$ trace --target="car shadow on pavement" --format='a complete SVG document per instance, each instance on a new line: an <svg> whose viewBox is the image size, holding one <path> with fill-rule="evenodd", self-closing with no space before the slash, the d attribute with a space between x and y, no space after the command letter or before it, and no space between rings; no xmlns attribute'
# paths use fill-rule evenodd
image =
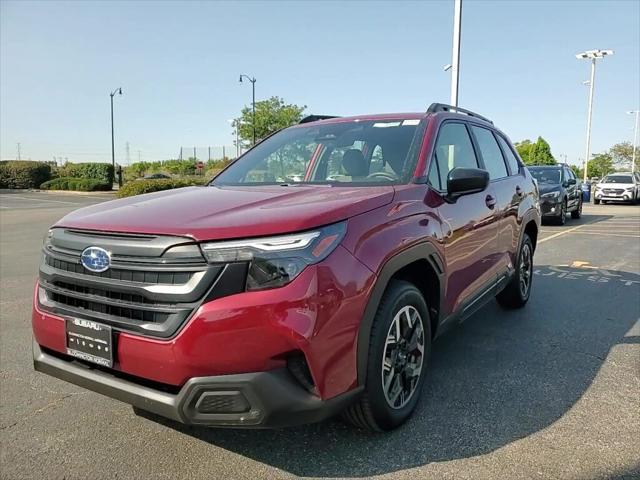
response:
<svg viewBox="0 0 640 480"><path fill-rule="evenodd" d="M611 349L621 344L640 343L640 337L626 336L639 316L640 304L629 300L640 296L640 275L624 272L552 266L536 266L532 297L525 309L508 312L492 302L463 324L436 341L422 398L412 418L396 431L380 434L372 434L357 430L336 419L313 425L279 430L232 430L189 427L154 417L147 417L203 441L299 476L310 477L366 477L403 470L428 464L486 454L548 427L562 417L582 396L594 380Z"/></svg>
<svg viewBox="0 0 640 480"><path fill-rule="evenodd" d="M581 219L573 219L568 213L565 225L561 225L549 219L543 219L542 225L543 227L562 228L570 228L572 227L590 224L606 221L614 218L614 215L601 213L590 213L583 212Z"/></svg>

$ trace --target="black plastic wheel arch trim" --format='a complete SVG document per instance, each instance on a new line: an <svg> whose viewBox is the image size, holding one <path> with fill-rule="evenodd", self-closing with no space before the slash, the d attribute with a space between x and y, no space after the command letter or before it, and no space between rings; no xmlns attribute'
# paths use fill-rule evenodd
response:
<svg viewBox="0 0 640 480"><path fill-rule="evenodd" d="M435 246L429 242L421 242L400 252L388 260L381 269L364 311L357 338L357 375L358 385L365 386L370 338L374 319L381 299L393 275L406 266L416 261L425 260L431 265L438 279L440 305L436 306L441 313L444 302L444 281L443 262ZM436 319L438 324L440 319Z"/></svg>

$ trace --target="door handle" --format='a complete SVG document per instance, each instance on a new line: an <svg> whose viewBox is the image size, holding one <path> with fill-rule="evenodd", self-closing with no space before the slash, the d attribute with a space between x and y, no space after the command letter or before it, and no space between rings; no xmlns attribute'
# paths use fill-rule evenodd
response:
<svg viewBox="0 0 640 480"><path fill-rule="evenodd" d="M519 185L517 186L516 187L516 193L518 196L522 196L523 195L523 191Z"/></svg>
<svg viewBox="0 0 640 480"><path fill-rule="evenodd" d="M491 195L487 195L485 199L486 206L490 209L492 209L495 207L496 203L496 198Z"/></svg>

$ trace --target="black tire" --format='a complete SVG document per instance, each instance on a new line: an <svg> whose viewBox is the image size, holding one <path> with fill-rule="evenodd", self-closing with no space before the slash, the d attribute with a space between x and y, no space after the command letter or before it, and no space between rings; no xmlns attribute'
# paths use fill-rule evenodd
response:
<svg viewBox="0 0 640 480"><path fill-rule="evenodd" d="M533 259L534 249L530 237L525 232L518 254L518 258L515 272L513 277L504 289L496 296L497 300L503 307L515 309L524 307L529 299L531 291L533 276ZM522 288L522 281L526 281L526 289ZM528 262L527 266L523 266L524 262Z"/></svg>
<svg viewBox="0 0 640 480"><path fill-rule="evenodd" d="M595 205L599 205L600 204L600 200L598 199L594 199L594 203Z"/></svg>
<svg viewBox="0 0 640 480"><path fill-rule="evenodd" d="M347 408L343 413L343 417L355 426L372 431L379 432L391 430L399 426L409 418L418 402L426 373L431 346L430 317L425 299L417 288L409 282L395 280L390 283L381 300L373 324L370 339L364 392L358 401ZM389 369L390 378L389 387L395 385L396 376L402 391L407 385L407 380L412 391L408 396L398 396L407 403L392 407L385 393L383 363L390 348L400 350L400 342L388 344L388 338L397 315L402 316L407 307L418 313L422 332L423 347L420 373L412 378L418 380L408 380L404 369L412 366L407 360L411 356L400 359L400 355L395 356L393 361L406 361L402 373L397 373L395 366ZM418 318L415 319L413 330L404 332L412 338L416 336L416 345L419 340ZM410 347L410 343L406 341L406 347ZM402 334L401 339L406 340Z"/></svg>
<svg viewBox="0 0 640 480"><path fill-rule="evenodd" d="M560 214L556 220L556 224L561 226L565 225L566 221L567 207L567 200L565 199L562 203L560 208L561 208Z"/></svg>
<svg viewBox="0 0 640 480"><path fill-rule="evenodd" d="M582 211L583 203L582 199L579 199L577 207L571 213L571 217L574 219L580 219L582 215Z"/></svg>

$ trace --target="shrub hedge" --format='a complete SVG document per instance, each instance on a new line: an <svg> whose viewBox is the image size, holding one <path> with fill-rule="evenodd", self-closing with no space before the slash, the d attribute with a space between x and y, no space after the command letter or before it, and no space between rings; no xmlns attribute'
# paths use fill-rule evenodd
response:
<svg viewBox="0 0 640 480"><path fill-rule="evenodd" d="M76 178L95 179L101 180L104 183L113 184L114 180L114 170L112 164L106 163L67 163L58 169L58 173L60 177Z"/></svg>
<svg viewBox="0 0 640 480"><path fill-rule="evenodd" d="M51 178L51 166L45 163L30 161L0 161L0 188L26 189L31 188L36 188L41 184Z"/></svg>
<svg viewBox="0 0 640 480"><path fill-rule="evenodd" d="M197 185L205 185L210 181L210 177L200 176L195 176L191 177L184 177L172 179L135 180L127 183L117 191L117 198L122 198L142 194L171 189Z"/></svg>
<svg viewBox="0 0 640 480"><path fill-rule="evenodd" d="M40 188L46 190L62 190L85 191L107 191L112 189L112 183L106 183L100 179L67 177L61 177L44 182L40 186Z"/></svg>

